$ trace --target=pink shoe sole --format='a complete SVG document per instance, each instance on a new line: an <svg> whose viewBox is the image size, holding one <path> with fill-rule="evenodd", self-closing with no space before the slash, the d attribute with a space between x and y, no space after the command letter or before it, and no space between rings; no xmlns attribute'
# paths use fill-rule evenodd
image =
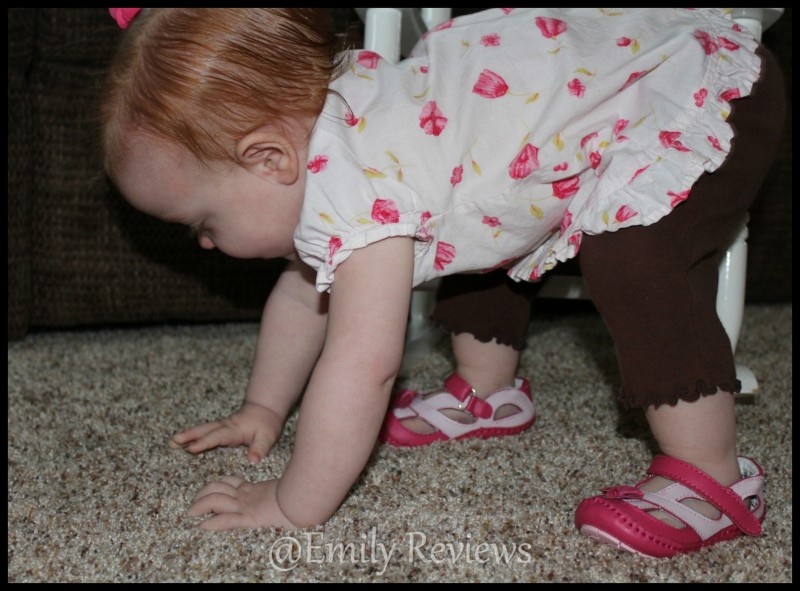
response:
<svg viewBox="0 0 800 591"><path fill-rule="evenodd" d="M455 441L473 438L487 439L497 437L515 435L527 430L535 423L536 417L517 427L509 428L479 428L451 439L439 431L429 434L421 434L411 431L405 427L394 417L390 415L381 434L382 441L396 447L414 447L428 445L440 441L456 440ZM401 437L397 437L398 433L403 433ZM395 422L399 424L387 425Z"/></svg>
<svg viewBox="0 0 800 591"><path fill-rule="evenodd" d="M579 531L581 534L604 544L608 545L648 558L653 558L655 557L643 553L627 545L613 536L598 528L590 525L582 525Z"/></svg>

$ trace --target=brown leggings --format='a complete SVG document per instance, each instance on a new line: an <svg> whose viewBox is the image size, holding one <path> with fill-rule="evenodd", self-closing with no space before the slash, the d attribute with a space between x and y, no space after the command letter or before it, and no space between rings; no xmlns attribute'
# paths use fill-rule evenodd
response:
<svg viewBox="0 0 800 591"><path fill-rule="evenodd" d="M730 341L715 311L720 259L742 223L772 163L783 128L785 104L782 76L774 56L764 48L759 49L763 64L761 76L750 96L733 101L729 120L736 133L728 159L715 172L702 174L694 186L688 199L660 221L650 226L637 226L583 238L579 260L584 282L614 341L622 380L619 400L627 406L638 407L692 401L718 390L737 392L741 387L736 376ZM442 279L432 320L451 334L467 332L483 342L497 341L519 350L525 347L532 300L538 292L540 284L514 283L502 272L483 275L455 275Z"/></svg>

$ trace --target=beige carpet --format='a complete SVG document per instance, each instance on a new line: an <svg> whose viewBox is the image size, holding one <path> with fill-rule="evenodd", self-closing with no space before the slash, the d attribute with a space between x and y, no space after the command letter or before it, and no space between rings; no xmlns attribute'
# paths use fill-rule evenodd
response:
<svg viewBox="0 0 800 591"><path fill-rule="evenodd" d="M335 517L323 527L291 533L270 530L212 533L196 530L183 514L194 493L206 482L235 471L255 480L278 476L290 453L296 416L288 423L283 439L268 458L255 468L247 463L242 449L223 449L197 456L166 448L167 439L175 430L228 413L238 406L246 383L258 327L253 323L34 334L8 348L8 580L17 582L160 581L335 581L726 582L791 582L792 574L792 308L785 306L748 307L737 359L753 368L762 386L757 402L738 404L740 453L758 458L767 472L768 508L764 537L734 541L671 560L649 560L623 553L579 536L572 523L575 504L602 486L637 482L652 455L652 443L639 413L622 413L613 400L617 382L611 342L597 315L584 309L552 309L533 322L522 368L532 382L541 418L528 433L510 438L434 445L424 449L400 450L379 445L367 469ZM438 384L451 366L447 347L442 346L419 365L406 385L427 389Z"/></svg>

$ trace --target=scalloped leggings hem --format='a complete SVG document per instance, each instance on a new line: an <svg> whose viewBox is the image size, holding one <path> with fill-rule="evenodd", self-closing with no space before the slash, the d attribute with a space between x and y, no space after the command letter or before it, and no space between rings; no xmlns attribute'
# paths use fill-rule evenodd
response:
<svg viewBox="0 0 800 591"><path fill-rule="evenodd" d="M713 395L719 392L734 394L741 391L741 382L737 379L727 381L709 382L698 380L693 388L688 387L666 392L658 392L654 391L634 393L624 387L619 390L618 399L625 408L646 408L652 406L656 408L662 405L676 406L680 401L689 402L695 402L703 396Z"/></svg>

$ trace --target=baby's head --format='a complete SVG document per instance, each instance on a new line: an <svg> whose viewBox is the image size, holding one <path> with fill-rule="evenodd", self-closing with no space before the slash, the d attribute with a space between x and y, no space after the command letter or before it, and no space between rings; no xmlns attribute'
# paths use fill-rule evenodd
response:
<svg viewBox="0 0 800 591"><path fill-rule="evenodd" d="M121 45L109 75L102 109L103 137L107 169L113 175L124 151L125 139L132 128L183 145L202 162L222 160L236 161L235 144L253 129L266 125L293 125L295 121L318 117L326 98L330 81L338 73L331 13L326 9L249 8L245 9L143 9L124 32Z"/></svg>
<svg viewBox="0 0 800 591"><path fill-rule="evenodd" d="M106 170L134 206L159 218L194 226L202 245L221 248L234 256L284 256L283 249L223 248L218 239L203 239L204 228L227 211L200 210L197 193L211 186L241 192L244 178L251 196L255 188L265 195L297 193L296 177L304 172L303 153L311 128L326 101L330 81L342 71L336 57L335 39L330 10L301 8L182 9L142 9L122 34L123 39L108 76L101 112L102 138ZM286 227L297 213L297 204L292 200L291 213L257 211L248 217L264 224L269 212L271 225L280 222ZM235 223L248 219L244 211ZM224 228L229 236L235 228Z"/></svg>

